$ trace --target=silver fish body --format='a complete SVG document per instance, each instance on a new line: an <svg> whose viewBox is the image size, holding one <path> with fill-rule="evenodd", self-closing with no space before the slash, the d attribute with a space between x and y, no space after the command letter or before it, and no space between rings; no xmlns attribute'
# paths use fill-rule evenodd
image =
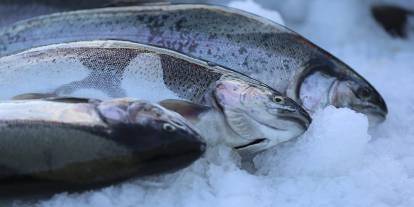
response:
<svg viewBox="0 0 414 207"><path fill-rule="evenodd" d="M0 31L0 55L11 54L31 47L71 41L105 39L125 40L158 46L178 51L182 53L233 69L250 76L268 85L302 104L310 113L329 104L338 107L347 107L368 115L371 120L384 120L387 113L387 107L382 97L371 84L344 63L296 33L282 26L260 17L234 9L215 6L186 4L182 5L173 5L109 8L52 14L17 23Z"/></svg>
<svg viewBox="0 0 414 207"><path fill-rule="evenodd" d="M0 58L0 91L0 99L8 99L19 94L30 93L49 93L61 96L89 97L103 99L128 96L158 102L167 99L176 99L210 107L224 115L223 125L228 126L235 135L230 137L224 136L232 147L248 146L252 143L256 144L253 148L262 150L298 136L306 130L310 122L308 113L292 100L283 96L278 92L263 84L246 76L218 66L212 66L205 62L185 56L169 50L135 43L119 41L87 41L53 45L37 48L18 54ZM171 109L182 108L182 104L175 104ZM259 143L255 140L264 141Z"/></svg>
<svg viewBox="0 0 414 207"><path fill-rule="evenodd" d="M54 192L85 190L116 183L133 177L150 175L174 171L186 167L201 156L205 149L205 144L203 139L183 117L158 105L145 101L124 98L110 100L101 102L96 100L79 102L69 102L64 99L6 101L0 102L0 197Z"/></svg>
<svg viewBox="0 0 414 207"><path fill-rule="evenodd" d="M51 14L51 13L85 9L99 8L121 6L127 6L149 4L162 4L167 2L163 0L90 0L86 1L82 0L2 0L0 3L0 27L7 26L14 23L14 22L22 20L41 15Z"/></svg>

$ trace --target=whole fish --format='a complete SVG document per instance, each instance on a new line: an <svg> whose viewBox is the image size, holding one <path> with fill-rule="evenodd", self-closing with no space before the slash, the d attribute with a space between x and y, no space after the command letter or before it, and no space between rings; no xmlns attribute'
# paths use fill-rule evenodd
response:
<svg viewBox="0 0 414 207"><path fill-rule="evenodd" d="M71 41L104 39L125 40L158 46L178 51L187 55L198 58L230 68L250 76L264 83L286 95L304 106L310 113L329 105L333 105L337 107L348 107L362 113L367 114L372 123L383 121L387 113L387 107L382 97L371 84L344 63L298 34L280 25L265 19L239 10L216 6L187 4L181 5L172 5L109 8L60 13L35 18L17 23L0 31L0 55L12 54L32 47Z"/></svg>
<svg viewBox="0 0 414 207"><path fill-rule="evenodd" d="M173 171L186 167L201 156L206 148L203 139L183 117L160 106L149 102L126 98L103 101L75 98L47 98L49 99L4 101L0 102L0 197L67 191L85 190L108 185L137 176L144 176Z"/></svg>
<svg viewBox="0 0 414 207"><path fill-rule="evenodd" d="M299 136L306 130L310 122L309 114L291 99L283 96L278 92L263 84L246 76L218 66L212 66L203 61L197 60L169 50L129 42L115 41L87 41L53 45L37 48L18 54L0 58L0 94L0 99L8 99L19 94L30 93L48 93L52 96L72 96L105 99L116 97L135 97L155 102L162 101L164 105L188 117L196 117L204 112L207 106L222 114L223 120L219 123L230 129L223 137L230 146L246 151L259 151Z"/></svg>

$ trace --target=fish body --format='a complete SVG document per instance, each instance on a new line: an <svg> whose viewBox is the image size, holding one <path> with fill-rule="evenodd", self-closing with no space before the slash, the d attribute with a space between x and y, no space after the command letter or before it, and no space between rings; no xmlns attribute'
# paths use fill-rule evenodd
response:
<svg viewBox="0 0 414 207"><path fill-rule="evenodd" d="M173 171L186 167L201 156L205 149L205 144L203 139L183 117L156 104L127 98L104 101L90 100L79 102L68 102L64 99L13 100L0 102L0 197L19 195L84 190L116 183L133 177L151 175Z"/></svg>
<svg viewBox="0 0 414 207"><path fill-rule="evenodd" d="M12 54L32 47L64 42L104 39L124 40L163 47L197 58L232 69L245 74L266 84L303 105L310 113L329 105L333 105L337 107L347 107L368 115L371 120L383 121L387 113L387 107L382 97L371 84L344 63L298 34L282 26L268 20L239 10L216 6L188 4L169 5L109 8L60 13L44 16L17 23L0 31L0 55Z"/></svg>
<svg viewBox="0 0 414 207"><path fill-rule="evenodd" d="M0 3L0 27L7 26L21 20L28 19L37 16L60 12L77 10L84 9L111 7L127 6L149 4L163 4L168 2L161 0L90 0L86 1L82 0L2 0Z"/></svg>
<svg viewBox="0 0 414 207"><path fill-rule="evenodd" d="M175 102L169 105L169 109L185 112L187 108L193 109L192 103L209 107L223 115L223 125L227 126L236 136L223 136L231 147L245 146L247 150L250 143L254 143L254 151L259 151L296 137L303 133L307 128L310 122L309 115L298 104L262 83L236 72L217 66L212 66L205 62L165 49L135 43L120 41L87 41L53 45L33 49L18 54L0 58L0 90L5 92L0 94L0 99L8 99L19 94L30 93L44 93L59 96L72 96L105 99L128 96L158 102L168 99L181 100L184 104ZM264 141L259 143L255 140Z"/></svg>

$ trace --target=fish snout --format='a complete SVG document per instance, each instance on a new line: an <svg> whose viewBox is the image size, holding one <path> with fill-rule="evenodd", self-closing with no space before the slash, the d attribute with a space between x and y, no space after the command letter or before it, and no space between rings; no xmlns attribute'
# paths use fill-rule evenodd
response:
<svg viewBox="0 0 414 207"><path fill-rule="evenodd" d="M279 117L286 120L293 122L300 125L305 131L309 126L312 120L312 119L307 111L294 101L290 99L290 100L287 101L288 109L286 110L281 110L279 114Z"/></svg>
<svg viewBox="0 0 414 207"><path fill-rule="evenodd" d="M369 106L361 107L363 109L358 110L358 107L355 107L357 111L359 111L367 115L369 122L371 126L374 126L385 121L388 111L387 107L384 101L382 100L380 100L374 103L370 103Z"/></svg>
<svg viewBox="0 0 414 207"><path fill-rule="evenodd" d="M203 138L194 130L178 127L171 122L166 122L158 120L147 121L145 126L132 126L118 127L113 131L118 134L114 137L121 137L124 139L117 141L129 148L142 165L146 167L138 174L143 175L148 175L166 172L173 172L188 166L199 158L204 152L206 148L206 145Z"/></svg>
<svg viewBox="0 0 414 207"><path fill-rule="evenodd" d="M170 139L166 145L160 144L160 152L162 151L161 157L165 157L165 161L160 166L164 167L169 165L171 169L176 168L182 168L187 166L202 156L206 149L206 144L202 136L194 130L183 129L179 128L181 129L177 129L177 132L172 134L166 134L162 140Z"/></svg>
<svg viewBox="0 0 414 207"><path fill-rule="evenodd" d="M378 92L378 97L376 103L377 109L376 109L378 114L385 120L386 117L388 113L388 109L384 99L382 97Z"/></svg>

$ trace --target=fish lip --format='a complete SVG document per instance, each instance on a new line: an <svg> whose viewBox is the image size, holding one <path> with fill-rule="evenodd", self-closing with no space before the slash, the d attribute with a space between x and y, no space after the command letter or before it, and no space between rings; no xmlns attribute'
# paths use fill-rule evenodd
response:
<svg viewBox="0 0 414 207"><path fill-rule="evenodd" d="M310 115L306 110L301 107L297 110L298 115L299 113L298 117L300 120L302 116L303 117L306 119L304 120L306 129L307 129L312 122L312 119Z"/></svg>
<svg viewBox="0 0 414 207"><path fill-rule="evenodd" d="M202 140L200 136L194 137L196 136L190 136L184 141L184 145L177 148L182 151L176 154L179 156L182 154L192 154L200 156L206 151L206 143ZM191 139L188 139L189 138Z"/></svg>
<svg viewBox="0 0 414 207"><path fill-rule="evenodd" d="M303 128L307 129L311 123L312 121L312 119L308 112L295 102L292 99L292 103L297 106L293 107L295 108L291 110L285 109L284 111L282 108L281 112L277 112L279 118L289 121L298 123L303 126Z"/></svg>
<svg viewBox="0 0 414 207"><path fill-rule="evenodd" d="M384 119L385 119L388 113L388 108L385 101L379 92L377 92L374 88L374 92L377 94L378 98L377 105L374 105L374 106L378 111L378 112L382 114L383 117L384 115Z"/></svg>
<svg viewBox="0 0 414 207"><path fill-rule="evenodd" d="M348 108L353 110L357 112L365 114L365 115L374 117L381 122L385 121L386 117L388 113L388 109L384 100L380 94L376 91L374 87L370 86L370 87L374 94L378 97L378 101L374 103L369 102L366 104L352 104L347 107L343 106L338 108ZM341 104L336 103L336 100L335 93L340 82L340 80L336 80L331 86L328 93L328 102L332 105L336 107Z"/></svg>
<svg viewBox="0 0 414 207"><path fill-rule="evenodd" d="M304 131L307 130L310 125L312 121L312 120L309 115L306 114L308 113L303 114L300 112L298 112L298 113L286 115L279 115L279 118L284 119L282 120L293 122L298 124ZM302 114L297 114L300 113Z"/></svg>
<svg viewBox="0 0 414 207"><path fill-rule="evenodd" d="M175 141L164 146L160 145L157 148L160 152L143 161L148 165L157 166L161 169L154 168L156 171L147 173L145 174L158 173L157 171L164 172L173 172L186 167L190 165L204 154L206 150L207 146L201 136L190 133L182 133L173 135L177 141Z"/></svg>
<svg viewBox="0 0 414 207"><path fill-rule="evenodd" d="M250 148L255 145L262 144L265 142L269 143L269 140L265 138L257 138L250 142L249 143L234 147L235 149L240 151L241 150L245 150L249 148Z"/></svg>
<svg viewBox="0 0 414 207"><path fill-rule="evenodd" d="M367 115L367 116L371 123L371 120L376 120L374 121L380 123L385 121L387 116L388 112L386 108L385 109L377 106L378 105L360 105L356 106L353 106L353 107L356 111Z"/></svg>
<svg viewBox="0 0 414 207"><path fill-rule="evenodd" d="M281 119L292 122L297 123L301 126L306 130L309 126L312 120L312 119L308 113L303 109L302 108L298 108L298 109L291 110L289 109L285 109L280 112L281 111L276 112L277 114L277 119ZM250 115L246 114L248 116L256 123L267 127L273 129L281 131L286 131L289 129L284 129L273 126L265 122L262 122L255 119ZM271 112L272 116L275 116Z"/></svg>

